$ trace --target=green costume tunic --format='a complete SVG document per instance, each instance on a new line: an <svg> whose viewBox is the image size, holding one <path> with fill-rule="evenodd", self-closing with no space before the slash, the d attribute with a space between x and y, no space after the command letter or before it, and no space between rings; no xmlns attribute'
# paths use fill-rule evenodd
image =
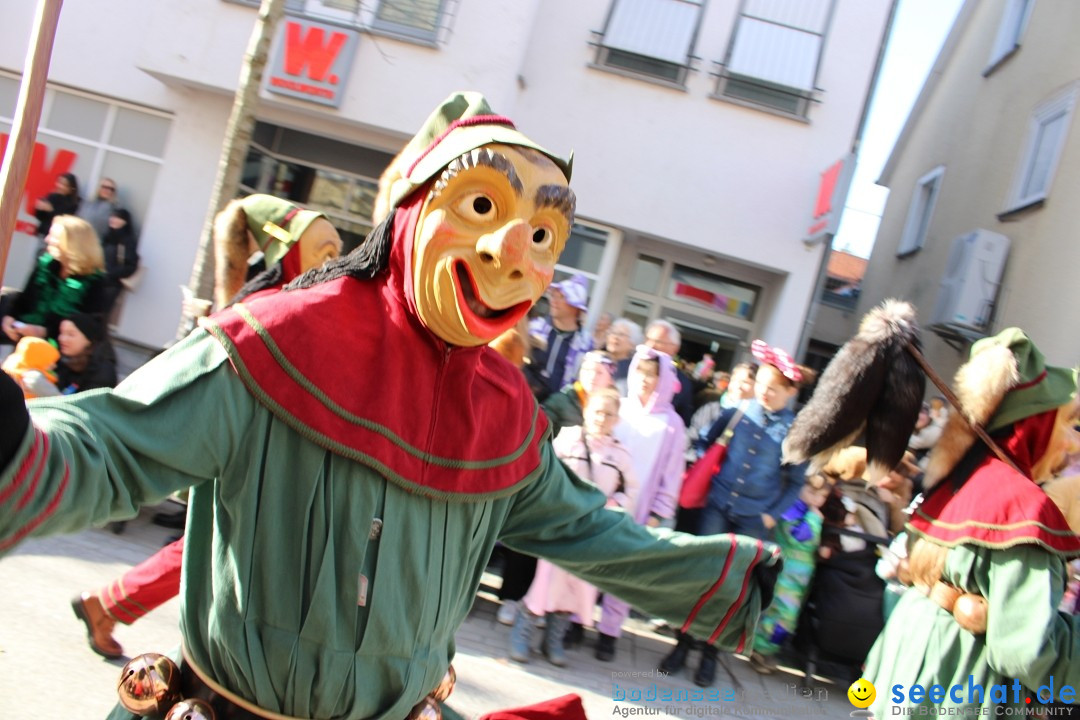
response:
<svg viewBox="0 0 1080 720"><path fill-rule="evenodd" d="M540 466L505 496L484 499L424 497L389 481L366 466L319 446L272 414L240 381L221 342L201 329L138 371L115 390L92 391L68 399L31 402L32 423L12 463L0 473L0 553L27 536L73 531L133 516L140 505L160 501L176 490L191 487L182 589L181 629L186 653L211 679L265 709L300 718L401 718L441 680L454 654L454 633L469 611L492 547L499 540L519 551L542 556L644 610L679 624L692 616L691 633L708 636L721 625L720 645L733 648L752 636L762 601L753 568L775 563L775 550L749 538L699 538L643 528L622 511L604 509L604 495L563 468L544 441Z"/></svg>
<svg viewBox="0 0 1080 720"><path fill-rule="evenodd" d="M1066 560L1037 546L1026 543L1001 550L964 544L949 549L943 576L945 581L986 598L989 607L987 633L978 637L963 629L950 614L916 589L907 589L889 618L888 625L869 655L864 676L876 686L877 698L872 708L875 718L892 717L892 706L933 705L952 708L1008 706L1027 706L1024 689L1014 698L1014 679L1033 692L1053 679L1055 698L1065 684L1079 690L1073 697L1080 697L1080 618L1058 612L1067 577ZM950 698L947 694L936 703L924 697L920 703L908 700L913 683L927 689L936 684L948 691L957 684L963 688ZM990 697L992 685L1008 685L1005 696ZM892 702L893 686L902 685L904 702ZM969 684L981 686L984 692L969 694Z"/></svg>

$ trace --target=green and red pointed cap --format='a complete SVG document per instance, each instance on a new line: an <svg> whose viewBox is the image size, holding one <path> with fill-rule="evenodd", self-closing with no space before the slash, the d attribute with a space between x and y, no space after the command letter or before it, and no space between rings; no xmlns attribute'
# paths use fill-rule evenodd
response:
<svg viewBox="0 0 1080 720"><path fill-rule="evenodd" d="M266 267L271 267L279 262L300 238L314 220L325 215L320 212L303 209L288 200L265 194L254 194L246 197L240 202L246 215L248 227L265 257Z"/></svg>
<svg viewBox="0 0 1080 720"><path fill-rule="evenodd" d="M490 144L503 144L531 148L550 158L570 181L573 155L565 159L547 150L521 133L510 119L495 113L484 96L477 92L454 92L435 109L398 158L401 163L400 176L394 180L390 190L390 207L395 207L414 190L424 184L455 159L474 149Z"/></svg>

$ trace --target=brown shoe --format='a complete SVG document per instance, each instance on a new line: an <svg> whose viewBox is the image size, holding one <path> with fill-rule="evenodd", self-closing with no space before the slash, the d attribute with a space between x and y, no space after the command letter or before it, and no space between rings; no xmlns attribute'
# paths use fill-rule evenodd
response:
<svg viewBox="0 0 1080 720"><path fill-rule="evenodd" d="M123 648L112 636L116 621L107 614L96 596L84 592L72 599L71 605L75 615L87 627L87 638L90 648L99 655L109 659L115 659L123 656Z"/></svg>

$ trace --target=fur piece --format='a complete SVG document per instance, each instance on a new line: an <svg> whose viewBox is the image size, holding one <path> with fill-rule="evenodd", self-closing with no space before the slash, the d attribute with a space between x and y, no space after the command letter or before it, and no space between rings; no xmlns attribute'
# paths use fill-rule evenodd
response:
<svg viewBox="0 0 1080 720"><path fill-rule="evenodd" d="M969 423L985 426L993 416L1008 391L1018 383L1020 378L1016 358L1008 348L1003 346L990 346L973 357L957 371L954 382L954 391L962 408L950 413L941 437L931 451L923 483L925 489L931 488L950 473L973 445L977 437Z"/></svg>
<svg viewBox="0 0 1080 720"><path fill-rule="evenodd" d="M233 199L215 218L213 230L215 261L215 303L218 308L224 308L245 284L248 267L247 262L252 252L253 243L250 239L247 222L247 217L240 199Z"/></svg>
<svg viewBox="0 0 1080 720"><path fill-rule="evenodd" d="M785 462L797 463L809 461L814 471L825 465L836 452L850 444L867 428L868 421L873 423L873 442L867 441L868 459L879 466L894 458L893 466L900 461L915 422L925 383L906 348L907 343L919 344L919 333L914 309L910 304L895 300L887 300L863 317L857 334L843 346L821 376L813 396L796 418L783 444ZM910 409L912 398L916 398L914 415Z"/></svg>
<svg viewBox="0 0 1080 720"><path fill-rule="evenodd" d="M889 471L901 463L917 421L925 391L926 378L920 366L904 344L889 343L884 354L888 369L879 399L871 408L866 421L866 443L868 451L868 480L875 485L888 475Z"/></svg>

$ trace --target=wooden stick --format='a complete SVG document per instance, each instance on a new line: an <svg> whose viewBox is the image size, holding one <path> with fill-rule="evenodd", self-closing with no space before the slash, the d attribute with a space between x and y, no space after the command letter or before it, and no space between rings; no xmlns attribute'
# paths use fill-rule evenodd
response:
<svg viewBox="0 0 1080 720"><path fill-rule="evenodd" d="M960 401L951 389L929 364L918 348L910 340L906 347L908 351L915 359L929 378L942 393L959 414L962 419L970 426L975 433L994 453L1000 460L1008 465L1023 477L1028 477L990 436L986 432L983 427L970 421L965 413Z"/></svg>
<svg viewBox="0 0 1080 720"><path fill-rule="evenodd" d="M55 33L63 0L39 0L37 12L25 63L15 114L14 123L0 171L0 279L3 275L17 219L18 210L28 174L42 108Z"/></svg>

